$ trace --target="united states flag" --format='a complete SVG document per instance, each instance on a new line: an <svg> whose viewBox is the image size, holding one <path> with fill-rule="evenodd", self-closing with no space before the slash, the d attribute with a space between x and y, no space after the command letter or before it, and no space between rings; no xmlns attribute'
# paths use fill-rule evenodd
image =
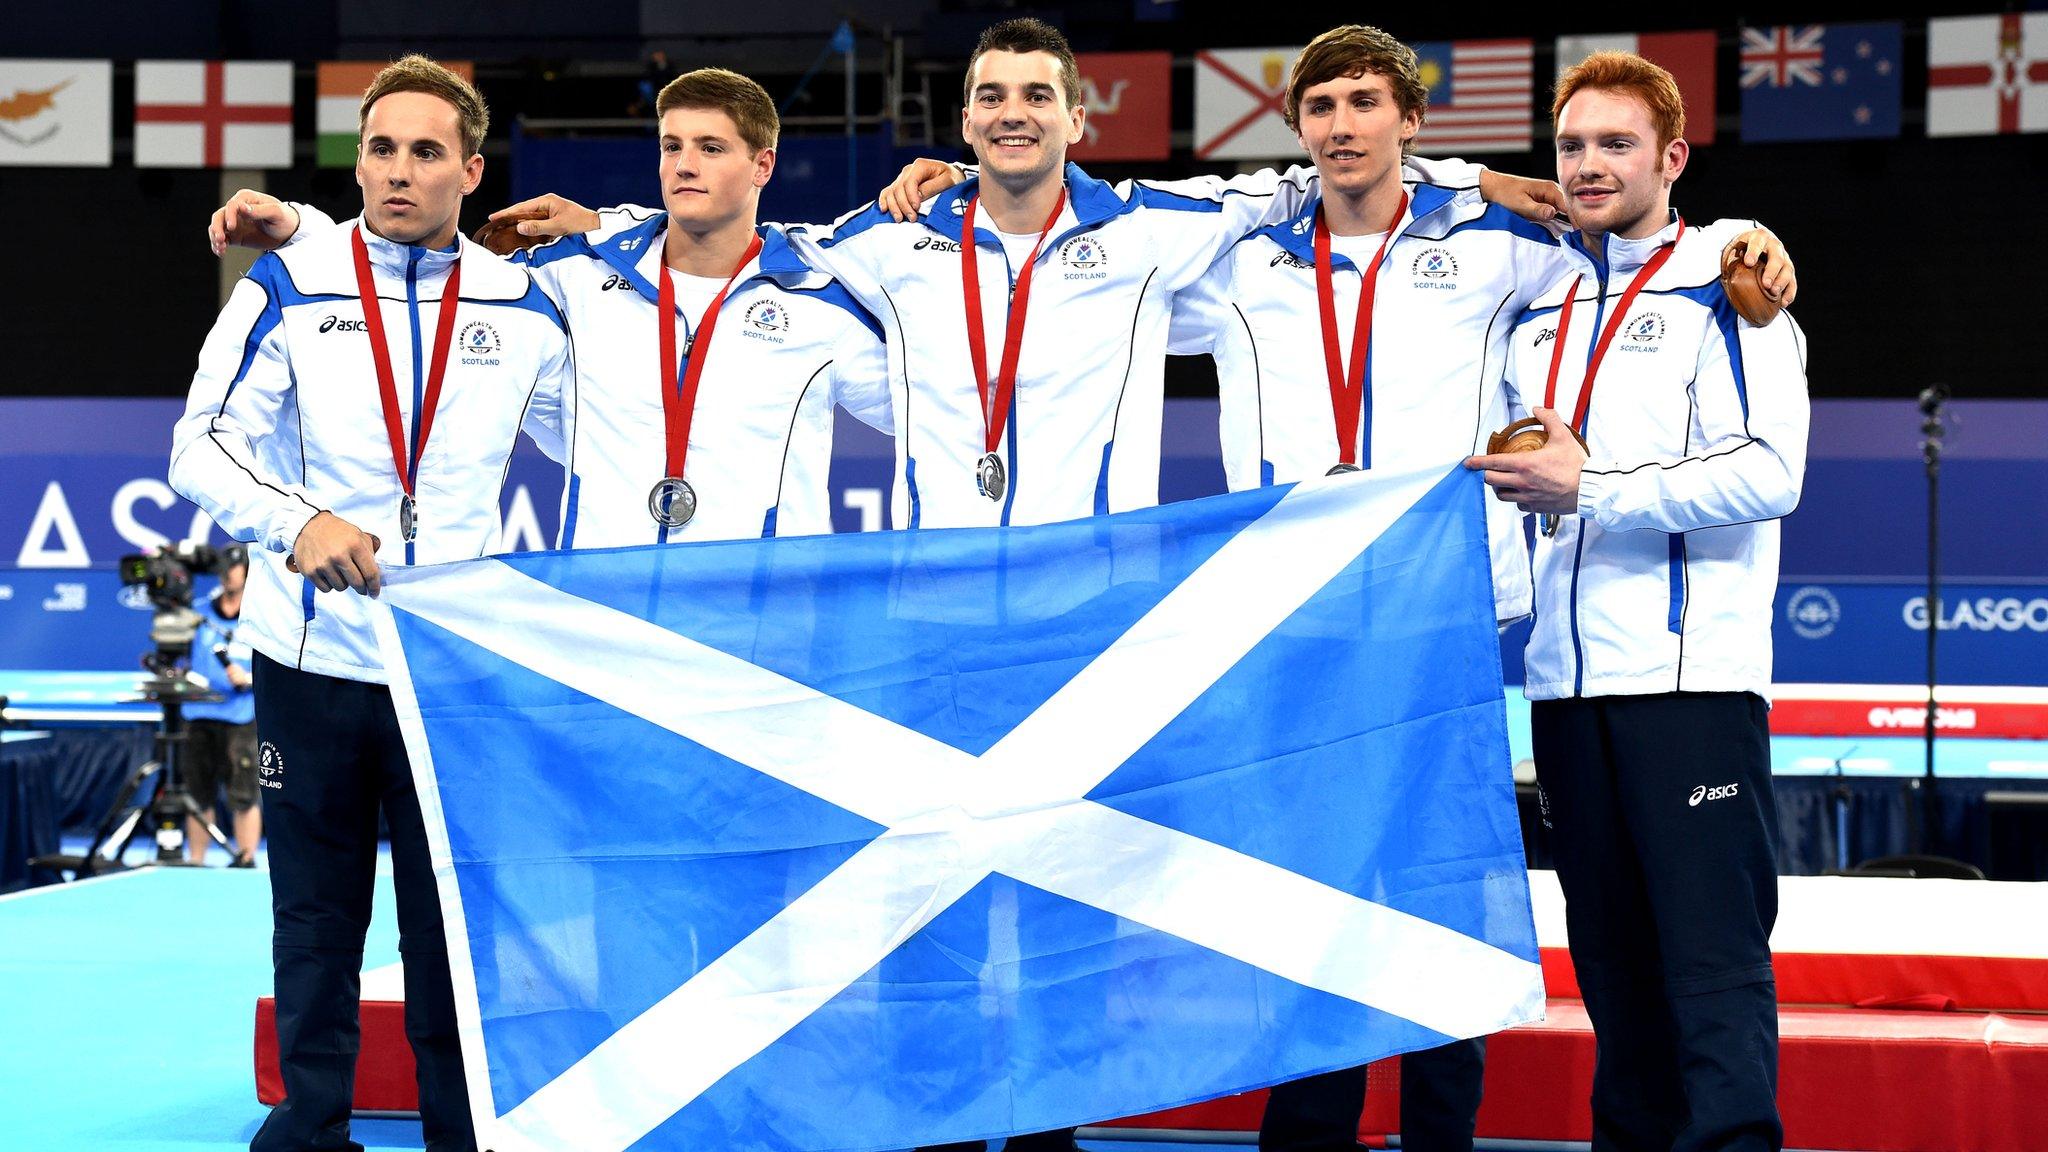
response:
<svg viewBox="0 0 2048 1152"><path fill-rule="evenodd" d="M1430 90L1427 117L1417 141L1418 152L1442 154L1530 150L1532 142L1533 48L1530 39L1495 40L1422 43L1414 45L1419 60L1421 77Z"/></svg>

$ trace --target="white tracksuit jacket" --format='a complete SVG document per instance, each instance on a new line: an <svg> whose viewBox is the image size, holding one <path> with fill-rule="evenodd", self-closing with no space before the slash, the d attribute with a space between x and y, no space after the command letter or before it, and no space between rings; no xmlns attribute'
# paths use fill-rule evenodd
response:
<svg viewBox="0 0 2048 1152"><path fill-rule="evenodd" d="M379 683L386 680L365 598L352 591L318 593L309 579L286 570L285 560L306 522L325 509L380 539L379 565L421 564L475 557L498 548L503 475L522 425L558 460L573 429L568 394L574 370L562 316L524 270L459 237L453 251L400 245L366 233L405 434L410 441L428 370L443 283L459 254L463 277L442 393L417 470L418 536L407 545L397 525L402 485L395 470L352 258L353 221L259 259L234 291L202 347L185 414L174 428L169 480L174 489L206 510L233 537L254 545L239 638L278 663L319 674Z"/></svg>
<svg viewBox="0 0 2048 1152"><path fill-rule="evenodd" d="M1754 222L1725 220L1701 229L1686 228L1669 262L1650 279L1623 319L1593 385L1585 430L1591 455L1582 473L1577 516L1561 516L1555 537L1538 536L1534 561L1536 620L1526 659L1526 693L1533 699L1694 691L1746 691L1768 696L1771 679L1771 612L1778 574L1780 519L1797 505L1803 479L1809 418L1803 333L1788 313L1761 330L1738 318L1717 279L1724 242ZM1507 381L1517 416L1543 403L1563 308L1570 311L1553 401L1567 420L1578 404L1593 343L1638 269L1680 230L1676 218L1654 237L1634 241L1608 236L1603 259L1590 254L1576 235L1567 242L1577 268L1539 298L1512 336Z"/></svg>
<svg viewBox="0 0 2048 1152"><path fill-rule="evenodd" d="M829 477L836 406L843 406L869 425L891 432L887 363L879 324L845 290L802 260L775 225L761 227L762 251L734 280L720 310L690 429L685 472L700 501L694 518L678 529L659 525L648 510L649 490L666 475L666 424L660 385L657 321L659 273L668 216L655 208L615 214L606 233L564 237L514 255L565 315L575 345L576 397L558 547L585 548L829 533L832 529ZM689 360L685 351L700 316L683 315L678 307L678 385ZM302 237L328 224L319 210L299 204Z"/></svg>
<svg viewBox="0 0 2048 1152"><path fill-rule="evenodd" d="M1356 459L1363 469L1456 468L1507 421L1507 401L1500 384L1509 336L1522 311L1569 266L1567 253L1552 233L1480 198L1475 184L1460 188L1420 181L1410 172L1408 207L1385 254L1377 281ZM1309 199L1294 218L1263 227L1233 247L1197 284L1179 294L1174 305L1171 352L1214 355L1219 379L1221 442L1227 484L1233 491L1321 476L1339 459L1317 300L1313 229L1319 194L1311 181ZM1498 619L1505 623L1530 613L1528 554L1515 508L1487 499ZM1333 284L1341 355L1348 366L1362 273L1349 259L1332 252Z"/></svg>

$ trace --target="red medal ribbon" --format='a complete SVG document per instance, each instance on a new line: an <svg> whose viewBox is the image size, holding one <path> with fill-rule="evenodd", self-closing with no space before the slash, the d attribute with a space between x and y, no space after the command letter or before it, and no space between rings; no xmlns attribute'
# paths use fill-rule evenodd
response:
<svg viewBox="0 0 2048 1152"><path fill-rule="evenodd" d="M720 309L736 278L759 253L764 241L755 233L747 249L699 321L679 393L676 386L678 359L675 329L676 293L665 255L661 259L658 298L658 322L661 386L666 432L666 477L683 478L689 437L700 379L706 362Z"/></svg>
<svg viewBox="0 0 2048 1152"><path fill-rule="evenodd" d="M1640 269L1625 290L1619 304L1600 334L1588 363L1583 383L1570 425L1583 435L1591 397L1597 374L1611 343L1635 299L1651 277L1669 260L1686 227L1681 217L1674 238L1662 246ZM1545 392L1545 407L1554 409L1556 387L1574 299L1583 278L1583 274L1574 281L1563 302L1555 347L1552 355Z"/></svg>
<svg viewBox="0 0 2048 1152"><path fill-rule="evenodd" d="M1041 247L1064 206L1066 193L1064 185L1017 280L1007 319L1005 342L992 405L978 275L974 223L979 194L969 198L964 214L961 241L963 290L968 339L985 425L985 453L995 453L1000 446L1012 401L1033 272Z"/></svg>
<svg viewBox="0 0 2048 1152"><path fill-rule="evenodd" d="M1404 187L1400 203L1386 236L1367 268L1361 269L1362 281L1352 335L1352 358L1347 372L1339 342L1335 307L1330 234L1321 205L1317 207L1314 219L1314 248L1318 302L1326 365L1341 465L1356 464L1358 436L1364 401L1364 375L1370 343L1377 276L1388 248L1398 231L1410 197Z"/></svg>
<svg viewBox="0 0 2048 1152"><path fill-rule="evenodd" d="M425 452L445 375L459 297L461 258L457 254L443 287L422 410L414 415L417 425L417 449L412 455L407 454L392 362L361 224L351 235L357 285L372 350L381 403L397 475L405 495L414 496L418 460Z"/></svg>

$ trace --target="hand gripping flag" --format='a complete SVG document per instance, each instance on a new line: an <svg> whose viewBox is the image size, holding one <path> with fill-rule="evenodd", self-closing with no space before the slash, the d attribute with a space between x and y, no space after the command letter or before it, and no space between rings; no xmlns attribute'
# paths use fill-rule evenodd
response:
<svg viewBox="0 0 2048 1152"><path fill-rule="evenodd" d="M883 533L504 557L394 573L379 626L435 856L480 1146L509 1151L884 1149L1036 1131L1178 1105L1492 1031L1539 1016L1543 999L1509 764L1480 484L1471 473L1341 477L1044 527Z"/></svg>

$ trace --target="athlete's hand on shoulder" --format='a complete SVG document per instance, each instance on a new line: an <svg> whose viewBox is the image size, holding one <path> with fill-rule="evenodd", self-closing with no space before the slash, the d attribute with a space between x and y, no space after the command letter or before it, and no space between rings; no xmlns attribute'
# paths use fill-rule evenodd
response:
<svg viewBox="0 0 2048 1152"><path fill-rule="evenodd" d="M1553 181L1517 176L1488 169L1481 173L1479 186L1483 198L1535 223L1546 224L1565 215L1568 204L1560 186Z"/></svg>
<svg viewBox="0 0 2048 1152"><path fill-rule="evenodd" d="M1466 469L1484 472L1483 481L1494 489L1494 495L1502 501L1515 503L1521 511L1556 515L1577 514L1580 478L1588 454L1565 421L1554 409L1538 407L1531 412L1545 428L1548 438L1543 447L1530 451L1473 456L1464 461Z"/></svg>
<svg viewBox="0 0 2048 1152"><path fill-rule="evenodd" d="M374 555L381 543L378 539L328 511L321 511L304 526L295 542L288 566L306 576L322 591L353 590L376 598L381 587L381 573Z"/></svg>
<svg viewBox="0 0 2048 1152"><path fill-rule="evenodd" d="M1759 278L1761 284L1781 305L1788 307L1793 303L1797 289L1796 271L1790 256L1780 239L1767 228L1759 227L1747 231L1729 242L1723 252L1740 251L1743 265L1755 266L1761 258L1767 261Z"/></svg>
<svg viewBox="0 0 2048 1152"><path fill-rule="evenodd" d="M896 180L883 190L877 198L877 204L899 223L915 219L923 202L942 191L964 181L964 173L954 165L928 158L917 158L903 168Z"/></svg>
<svg viewBox="0 0 2048 1152"><path fill-rule="evenodd" d="M290 205L268 194L248 189L240 189L211 216L208 229L209 245L215 257L221 256L229 246L244 247L264 251L272 250L282 245L294 235L300 223L297 211Z"/></svg>
<svg viewBox="0 0 2048 1152"><path fill-rule="evenodd" d="M600 226L599 213L556 194L545 194L509 206L491 214L488 219L494 221L510 216L533 216L517 223L515 229L520 235L549 238L592 231Z"/></svg>

